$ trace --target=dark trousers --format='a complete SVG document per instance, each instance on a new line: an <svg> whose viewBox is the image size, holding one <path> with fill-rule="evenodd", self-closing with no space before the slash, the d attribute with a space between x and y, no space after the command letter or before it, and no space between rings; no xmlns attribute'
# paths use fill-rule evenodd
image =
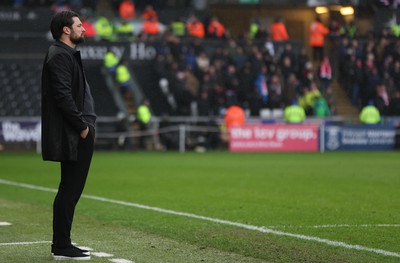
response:
<svg viewBox="0 0 400 263"><path fill-rule="evenodd" d="M314 61L316 61L320 62L322 59L324 55L324 47L314 46L312 47L313 53L313 57Z"/></svg>
<svg viewBox="0 0 400 263"><path fill-rule="evenodd" d="M76 205L83 191L88 173L93 153L94 145L94 128L90 127L89 129L89 133L85 139L80 139L78 146L78 157L77 161L61 162L61 180L58 191L53 204L53 245L57 248L64 248L71 245L71 240L70 236L74 213Z"/></svg>

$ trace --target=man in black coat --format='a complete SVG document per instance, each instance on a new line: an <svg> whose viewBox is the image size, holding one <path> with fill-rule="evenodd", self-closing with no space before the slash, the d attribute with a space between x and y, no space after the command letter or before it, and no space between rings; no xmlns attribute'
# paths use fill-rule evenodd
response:
<svg viewBox="0 0 400 263"><path fill-rule="evenodd" d="M90 256L88 251L82 250L72 245L70 236L75 207L83 191L91 162L94 146L96 115L94 109L94 102L83 69L80 52L75 49L78 44L83 43L85 30L77 14L71 11L64 11L54 15L50 27L52 35L56 41L50 46L44 61L42 75L42 154L43 160L61 162L61 179L58 191L54 201L53 210L53 235L52 252L54 259L66 259L89 260Z"/></svg>

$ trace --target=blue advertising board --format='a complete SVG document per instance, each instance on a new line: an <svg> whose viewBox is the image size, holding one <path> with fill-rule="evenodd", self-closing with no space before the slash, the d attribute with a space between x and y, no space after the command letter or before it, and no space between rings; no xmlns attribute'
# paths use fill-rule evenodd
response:
<svg viewBox="0 0 400 263"><path fill-rule="evenodd" d="M396 131L394 127L388 127L366 126L365 125L359 126L342 126L330 125L324 128L323 135L324 150L328 151L345 150L395 150L395 141Z"/></svg>
<svg viewBox="0 0 400 263"><path fill-rule="evenodd" d="M36 142L40 141L41 137L41 125L40 121L0 121L0 143L15 143L32 142Z"/></svg>

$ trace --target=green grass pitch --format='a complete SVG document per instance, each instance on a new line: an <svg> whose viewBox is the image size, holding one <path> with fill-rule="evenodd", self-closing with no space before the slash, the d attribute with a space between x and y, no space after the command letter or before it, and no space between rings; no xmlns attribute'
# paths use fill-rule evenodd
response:
<svg viewBox="0 0 400 263"><path fill-rule="evenodd" d="M92 256L91 262L265 262L400 262L400 152L282 153L244 153L214 152L202 154L195 153L95 152L84 195L77 206L71 237L76 244L92 248L94 252L113 254L109 257ZM50 253L52 204L59 179L59 163L42 162L40 155L32 153L0 153L0 222L10 222L11 226L0 226L0 263L53 262Z"/></svg>

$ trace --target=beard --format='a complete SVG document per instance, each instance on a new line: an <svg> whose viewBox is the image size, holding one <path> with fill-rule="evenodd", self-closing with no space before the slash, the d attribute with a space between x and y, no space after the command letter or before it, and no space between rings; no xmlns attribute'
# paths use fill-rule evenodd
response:
<svg viewBox="0 0 400 263"><path fill-rule="evenodd" d="M81 36L77 36L76 34L72 34L70 37L70 41L76 45L80 44L85 42L85 39L83 35Z"/></svg>

